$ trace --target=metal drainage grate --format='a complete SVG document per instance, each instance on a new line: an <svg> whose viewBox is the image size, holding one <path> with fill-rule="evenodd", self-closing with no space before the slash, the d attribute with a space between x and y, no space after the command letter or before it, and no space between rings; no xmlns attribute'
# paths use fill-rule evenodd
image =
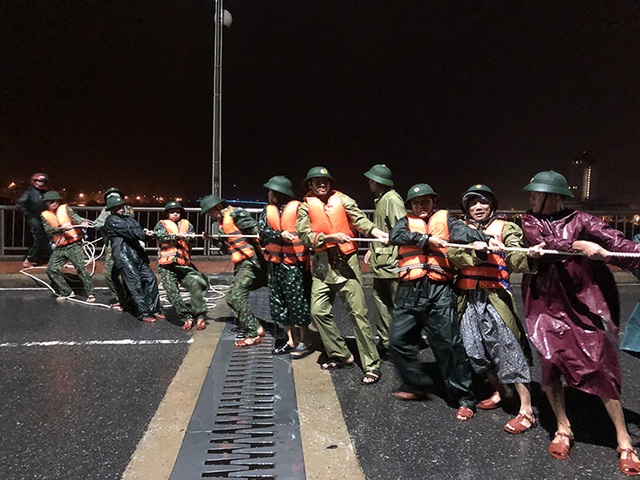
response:
<svg viewBox="0 0 640 480"><path fill-rule="evenodd" d="M233 348L234 336L231 325L227 325L223 332L201 392L171 476L172 480L182 480L202 478L232 479L302 480L305 476L296 399L290 360L287 356L273 356L271 352L274 342L271 336L264 337L262 345L255 347Z"/></svg>

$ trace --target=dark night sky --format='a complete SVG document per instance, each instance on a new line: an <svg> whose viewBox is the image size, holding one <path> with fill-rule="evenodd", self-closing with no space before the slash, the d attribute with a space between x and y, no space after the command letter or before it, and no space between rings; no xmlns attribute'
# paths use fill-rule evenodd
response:
<svg viewBox="0 0 640 480"><path fill-rule="evenodd" d="M599 191L603 199L640 204L637 180L640 176L640 7L633 1L522 1L226 0L225 7L233 14L233 25L224 31L223 194L230 198L265 198L262 184L272 175L285 173L298 185L309 166L327 165L341 188L366 206L372 205L363 173L374 163L386 163L393 171L400 194L419 180L429 182L443 197L443 206L456 207L460 194L473 182L492 184L504 207L526 207L521 188L537 170L553 168L567 173L569 162L584 149L599 163ZM0 2L0 182L23 179L39 169L49 173L56 188L67 186L96 190L116 184L126 191L190 197L207 194L211 184L211 149L213 1L186 0L154 1L97 1L51 0L43 1Z"/></svg>

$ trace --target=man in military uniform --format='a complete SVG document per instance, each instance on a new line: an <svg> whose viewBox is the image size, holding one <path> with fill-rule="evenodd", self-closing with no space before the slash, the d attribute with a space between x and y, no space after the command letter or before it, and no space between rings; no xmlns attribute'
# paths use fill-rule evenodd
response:
<svg viewBox="0 0 640 480"><path fill-rule="evenodd" d="M235 347L246 347L260 345L265 332L255 315L248 300L249 293L267 285L267 275L265 261L257 238L258 230L257 221L244 209L224 205L224 200L214 195L208 195L201 200L201 213L210 216L213 220L221 222L219 234L225 235L224 240L231 255L231 259L234 265L234 281L226 297L227 303L245 331L243 338L234 343ZM207 239L216 241L218 236L212 235L206 235ZM246 238L250 235L256 238Z"/></svg>
<svg viewBox="0 0 640 480"><path fill-rule="evenodd" d="M392 319L393 303L397 288L398 280L397 270L398 260L397 256L398 250L397 246L372 242L365 256L365 263L369 264L373 279L373 295L376 314L376 327L379 339L378 348L381 355L388 355L389 343L389 331ZM369 186L375 197L375 209L373 217L373 222L377 228L384 232L388 233L398 220L406 215L406 209L400 195L394 190L391 170L386 165L375 165L363 175L369 179Z"/></svg>
<svg viewBox="0 0 640 480"><path fill-rule="evenodd" d="M55 244L55 248L46 268L46 272L52 283L57 296L57 300L61 301L75 296L73 291L64 279L62 269L66 263L70 262L75 268L87 295L87 302L92 303L96 300L94 287L84 262L84 253L82 247L82 240L84 236L82 229L88 227L89 223L72 210L70 206L63 204L61 195L55 191L47 191L42 198L48 208L41 213L42 224L46 232L52 239Z"/></svg>
<svg viewBox="0 0 640 480"><path fill-rule="evenodd" d="M393 359L404 384L394 395L401 400L418 400L424 398L426 389L433 385L433 380L425 373L422 363L418 357L418 346L421 340L421 332L425 331L450 398L460 406L455 417L460 421L468 421L475 415L475 396L471 388L471 368L460 336L456 305L456 295L453 289L453 280L456 272L446 256L448 242L457 243L487 242L490 238L479 231L470 229L465 223L452 216L445 210L439 210L435 207L439 196L427 183L413 185L409 190L406 201L412 212L399 220L390 232L390 243L399 246L399 281L390 336L390 346Z"/></svg>
<svg viewBox="0 0 640 480"><path fill-rule="evenodd" d="M206 328L207 305L204 296L209 287L209 282L207 276L200 272L192 262L190 254L190 246L193 241L194 227L187 219L181 219L184 210L179 202L174 200L168 202L164 208L167 218L159 221L153 230L159 247L158 262L158 270L169 301L175 309L183 323L182 330L189 331L194 326L194 318L197 331ZM190 305L188 306L182 297L179 289L181 285L190 293Z"/></svg>
<svg viewBox="0 0 640 480"><path fill-rule="evenodd" d="M330 360L321 365L324 370L354 366L354 359L338 329L331 312L336 294L340 296L349 313L364 372L362 383L368 385L378 382L381 377L379 356L368 320L361 273L357 252L357 246L351 239L359 234L372 235L385 244L389 236L375 226L358 207L356 202L347 195L332 188L333 179L326 168L320 166L309 169L302 187L310 189L299 209L296 227L299 239L307 246L313 249L312 269L311 314Z"/></svg>

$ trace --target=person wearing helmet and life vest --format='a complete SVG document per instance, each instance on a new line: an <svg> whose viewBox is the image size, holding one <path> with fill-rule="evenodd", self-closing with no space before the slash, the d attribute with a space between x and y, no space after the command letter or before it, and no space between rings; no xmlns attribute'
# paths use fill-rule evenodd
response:
<svg viewBox="0 0 640 480"><path fill-rule="evenodd" d="M262 186L268 189L268 204L262 212L258 221L260 238L268 264L269 307L272 321L282 324L287 334L287 341L281 346L274 349L272 353L278 355L289 353L293 359L303 358L311 352L309 325L311 321L309 301L310 297L311 276L309 268L310 252L297 236L295 227L300 201L295 200L291 182L287 177L280 175L273 177Z"/></svg>
<svg viewBox="0 0 640 480"><path fill-rule="evenodd" d="M532 273L536 261L528 257L526 252L518 251L501 252L497 251L487 252L451 247L447 253L452 264L460 270L455 282L458 292L458 312L460 316L460 333L473 370L480 375L485 375L495 390L489 398L477 403L478 408L487 410L497 408L508 392L504 385L514 385L520 400L519 414L504 425L504 431L514 434L524 433L537 423L532 409L529 385L531 378L530 370L531 352L524 328L519 316L509 281L510 272ZM469 226L497 239L507 247L523 248L523 232L515 223L506 221L496 216L498 201L491 188L483 184L475 184L464 193L461 200L461 208L465 216L464 220Z"/></svg>
<svg viewBox="0 0 640 480"><path fill-rule="evenodd" d="M159 247L158 260L158 270L169 301L175 309L183 323L182 329L186 331L191 330L195 323L197 330L202 330L206 328L207 305L204 296L209 287L209 282L207 276L200 272L192 262L190 253L191 245L194 240L194 227L188 220L182 218L184 211L183 207L178 201L172 200L167 203L164 208L167 218L159 221L154 228L154 233ZM181 285L189 292L191 302L188 306L179 291Z"/></svg>
<svg viewBox="0 0 640 480"><path fill-rule="evenodd" d="M46 174L42 173L34 173L30 180L30 184L17 201L17 205L20 210L24 214L27 225L31 233L33 242L23 262L23 267L27 268L42 264L46 264L49 259L51 252L47 234L44 229L41 220L40 213L48 209L42 199L44 194L48 189L48 178Z"/></svg>
<svg viewBox="0 0 640 480"><path fill-rule="evenodd" d="M388 356L389 342L389 331L392 319L393 301L397 290L398 278L397 272L398 258L398 246L386 245L376 242L371 242L364 259L365 263L369 264L373 279L373 294L376 317L376 328L379 339L378 349L381 356ZM370 189L375 196L375 210L373 216L373 221L377 228L388 233L398 220L406 215L406 209L402 198L393 188L392 171L385 165L375 165L363 175L368 179Z"/></svg>
<svg viewBox="0 0 640 480"><path fill-rule="evenodd" d="M48 209L41 213L41 220L45 230L52 240L54 250L46 268L46 272L53 285L58 302L75 296L73 291L64 278L62 270L66 263L71 263L75 268L87 295L87 302L92 303L96 300L94 287L84 262L84 253L82 247L82 240L84 236L83 228L88 228L89 222L81 217L68 205L62 203L62 197L57 191L49 191L44 194L43 200Z"/></svg>
<svg viewBox="0 0 640 480"><path fill-rule="evenodd" d="M110 307L121 312L123 308L120 304L118 299L125 297L123 285L119 277L115 272L113 256L110 242L104 230L104 226L106 219L111 213L106 207L106 203L111 196L120 197L124 198L123 193L116 187L110 187L105 191L104 196L105 206L94 222L94 228L102 233L104 245L105 245L104 256L103 275L109 292L111 296L109 303ZM125 215L133 215L132 209L127 205L125 205Z"/></svg>
<svg viewBox="0 0 640 480"><path fill-rule="evenodd" d="M626 426L621 400L621 374L618 353L619 300L617 286L608 265L629 269L640 268L640 257L611 256L609 252L640 253L640 244L626 239L623 233L593 215L566 207L565 201L574 197L563 174L553 171L543 171L536 174L524 188L529 194L530 209L522 217L522 227L526 245L538 246L562 252L579 252L583 255L546 254L540 258L537 273L524 276L522 285L526 323L529 339L540 354L543 387L556 417L556 431L548 452L557 459L567 459L573 443L573 432L566 411L562 376L569 386L601 398L615 428L619 457L619 469L627 475L639 475L640 461L634 449Z"/></svg>
<svg viewBox="0 0 640 480"><path fill-rule="evenodd" d="M299 209L296 225L297 234L304 245L313 249L312 266L311 316L323 342L329 360L321 365L324 370L354 366L354 359L333 318L331 311L337 293L345 305L351 320L364 374L361 384L372 385L381 379L380 359L368 319L359 260L357 254L357 245L352 239L360 234L373 236L383 243L387 243L388 235L375 226L358 207L355 200L343 193L333 189L333 179L326 168L318 166L309 170L302 184L308 191Z"/></svg>
<svg viewBox="0 0 640 480"><path fill-rule="evenodd" d="M126 310L131 306L134 313L140 321L149 323L165 319L165 315L161 312L157 280L149 265L150 261L145 251L145 239L153 233L142 228L132 215L126 215L128 204L124 198L116 195L112 195L107 198L106 208L111 212L105 221L104 230L111 244L115 275L120 277L126 288L130 301L126 298L120 298L119 302Z"/></svg>
<svg viewBox="0 0 640 480"><path fill-rule="evenodd" d="M243 331L243 338L235 342L234 346L240 348L260 345L265 334L264 329L255 315L248 300L249 293L267 285L267 268L258 237L258 223L245 209L225 205L225 200L215 195L208 195L201 200L201 212L219 223L219 235L225 235L224 242L231 256L234 267L234 281L226 296L226 302L238 320L240 327ZM204 238L214 241L218 241L219 236L206 234Z"/></svg>
<svg viewBox="0 0 640 480"><path fill-rule="evenodd" d="M455 417L460 421L468 421L475 415L475 396L471 388L471 368L460 335L453 282L457 272L447 257L447 243L477 243L476 248L487 250L490 238L480 231L471 229L462 221L450 215L448 211L436 208L438 195L428 184L422 183L409 188L406 203L412 211L397 222L390 232L390 243L399 246L399 281L390 335L390 346L392 357L404 384L393 396L401 400L418 400L426 398L426 390L434 384L418 357L422 331L426 334L449 395L460 406Z"/></svg>

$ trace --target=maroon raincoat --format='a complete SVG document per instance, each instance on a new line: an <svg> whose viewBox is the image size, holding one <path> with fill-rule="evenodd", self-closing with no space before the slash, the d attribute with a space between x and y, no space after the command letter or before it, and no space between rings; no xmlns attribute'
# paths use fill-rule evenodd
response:
<svg viewBox="0 0 640 480"><path fill-rule="evenodd" d="M618 354L619 296L613 275L603 261L589 260L583 256L544 255L540 260L537 274L524 276L522 285L527 329L530 340L541 355L542 385L548 385L561 376L574 388L605 398L619 399L621 391L621 378ZM522 227L527 245L532 246L545 241L547 249L568 251L576 239L595 242L610 252L629 252L640 253L640 245L624 238L623 234L596 217L587 213L566 209L547 216L538 215L528 212L522 217ZM626 269L640 267L640 258L611 257L610 264Z"/></svg>

